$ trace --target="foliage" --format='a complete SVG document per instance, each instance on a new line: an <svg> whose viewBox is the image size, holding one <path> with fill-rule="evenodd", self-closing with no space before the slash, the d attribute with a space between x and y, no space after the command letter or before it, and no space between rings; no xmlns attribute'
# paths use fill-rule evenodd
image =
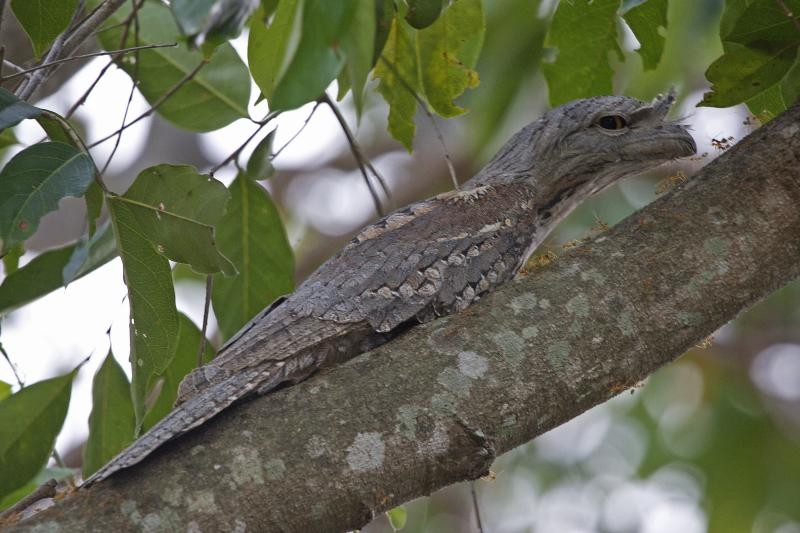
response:
<svg viewBox="0 0 800 533"><path fill-rule="evenodd" d="M115 61L134 82L155 113L183 130L198 132L217 130L243 117L264 129L281 113L320 100L332 82L337 81L339 100L350 93L358 118L376 93L388 103L388 132L410 152L414 145L418 108L448 119L475 107L479 123L476 145L484 148L486 131L494 131L511 111L508 104L542 68L552 106L580 97L613 92L621 62L628 63L619 29L627 24L641 45L636 52L648 76L667 67L668 1L574 0L559 2L551 13L536 18L537 2L515 2L516 8L503 13L482 0L262 0L173 0L169 7L156 0L124 3L96 34L99 45L107 52L135 46L177 43L175 47L145 49L113 56ZM172 261L213 279L209 297L224 340L277 298L293 290L295 263L281 214L261 181L273 176L274 130L259 142L246 161L231 157L239 174L229 186L191 167L160 164L144 169L122 195L109 191L75 121L22 100L0 87L0 151L18 143L11 128L23 120L36 121L48 139L22 149L0 171L0 250L6 274L0 286L0 316L93 272L116 257L121 258L131 315L130 382L110 351L93 380L94 403L83 472L87 476L170 411L181 379L196 366L202 344L204 362L213 358L215 350L202 331L176 309ZM800 95L800 23L786 12L800 13L800 0L732 0L727 2L719 32L724 52L706 71L712 86L702 105L727 106L744 103L763 121L779 114ZM16 390L0 381L0 509L35 489L44 475L55 475L46 464L65 416L75 371ZM31 41L36 58L45 55L59 36L70 31L78 0L12 0L10 6ZM19 268L19 260L41 219L67 197L83 197L88 207L87 231L80 240L41 253ZM251 77L271 111L257 118L249 110ZM248 28L247 61L242 60L228 41ZM479 88L479 73L495 99L483 104L466 90ZM487 32L487 18L503 16L502 31ZM389 515L399 529L407 518L402 506ZM492 65L479 58L484 45L495 52ZM740 509L744 521L757 511ZM105 206L107 222L97 225Z"/></svg>

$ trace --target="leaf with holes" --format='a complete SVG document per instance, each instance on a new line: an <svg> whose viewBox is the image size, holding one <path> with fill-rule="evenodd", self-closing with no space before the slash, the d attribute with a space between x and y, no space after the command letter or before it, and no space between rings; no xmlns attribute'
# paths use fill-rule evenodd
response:
<svg viewBox="0 0 800 533"><path fill-rule="evenodd" d="M478 75L464 59L463 52L469 42L481 42L485 28L481 0L457 0L450 4L432 26L417 32L416 37L421 78L426 98L435 112L444 117L455 117L467 111L454 104L453 100L459 96L468 88L475 88L479 82ZM470 50L471 59L476 58L475 50Z"/></svg>
<svg viewBox="0 0 800 533"><path fill-rule="evenodd" d="M294 288L293 277L294 268L292 251L289 245L284 227L277 210L265 189L245 176L239 175L230 186L231 198L228 211L218 225L220 248L234 263L239 271L237 276L227 278L219 275L215 276L212 294L212 299L220 330L224 338L228 338L260 311L281 295L291 292Z"/></svg>
<svg viewBox="0 0 800 533"><path fill-rule="evenodd" d="M17 242L22 242L31 236L37 230L40 219L46 214L57 209L59 201L67 196L82 196L94 179L94 165L89 156L69 145L55 142L45 142L28 147L13 157L0 173L0 255L6 251Z"/></svg>
<svg viewBox="0 0 800 533"><path fill-rule="evenodd" d="M111 199L115 204L124 204L135 219L137 228L141 235L150 242L157 252L174 261L188 264L199 273L209 274L221 272L227 275L234 275L236 270L232 263L216 249L214 226L224 213L230 195L223 184L211 177L198 174L194 167L162 164L150 167L142 171L125 194Z"/></svg>
<svg viewBox="0 0 800 533"><path fill-rule="evenodd" d="M0 499L31 480L46 463L63 424L69 403L72 383L77 368L66 375L41 381L27 387L0 402Z"/></svg>
<svg viewBox="0 0 800 533"><path fill-rule="evenodd" d="M205 60L201 52L189 50L183 45L173 48L159 48L126 55L121 59L121 66L131 77L138 80L137 87L151 105L162 101L156 112L179 127L193 131L209 131L223 127L237 119L248 116L248 107L250 92L250 78L247 68L230 44L226 43L216 48L207 63L187 82L186 77ZM126 41L122 42L124 28L120 25L131 10L127 2L109 20L110 28L98 34L102 46L108 51L137 45L173 43L180 40L180 33L168 7L156 2L147 2L137 11L140 27L137 42L133 31L128 32Z"/></svg>
<svg viewBox="0 0 800 533"><path fill-rule="evenodd" d="M637 51L642 59L645 70L653 70L658 64L664 51L665 38L659 31L667 27L667 0L648 0L624 12L624 19L635 35L641 46Z"/></svg>
<svg viewBox="0 0 800 533"><path fill-rule="evenodd" d="M89 419L89 435L83 454L83 477L87 478L112 458L134 439L135 421L128 378L110 351L94 376L92 387L92 409Z"/></svg>

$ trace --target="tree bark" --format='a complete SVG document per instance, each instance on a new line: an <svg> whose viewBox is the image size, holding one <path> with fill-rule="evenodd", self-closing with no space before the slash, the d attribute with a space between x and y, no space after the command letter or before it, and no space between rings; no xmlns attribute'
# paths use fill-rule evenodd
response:
<svg viewBox="0 0 800 533"><path fill-rule="evenodd" d="M633 386L768 294L800 275L800 105L796 105L703 169L696 177L630 217L605 234L508 285L460 314L416 327L393 342L295 386L236 406L188 435L169 444L146 461L87 490L81 490L11 530L84 531L339 531L361 527L379 512L452 483L485 475L494 458Z"/></svg>

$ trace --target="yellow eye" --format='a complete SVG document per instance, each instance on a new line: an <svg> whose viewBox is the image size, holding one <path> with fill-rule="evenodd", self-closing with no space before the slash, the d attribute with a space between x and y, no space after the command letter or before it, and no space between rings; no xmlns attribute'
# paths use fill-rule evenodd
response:
<svg viewBox="0 0 800 533"><path fill-rule="evenodd" d="M625 118L619 115L608 115L600 118L597 123L600 127L609 130L618 130L623 129L627 127L627 122Z"/></svg>

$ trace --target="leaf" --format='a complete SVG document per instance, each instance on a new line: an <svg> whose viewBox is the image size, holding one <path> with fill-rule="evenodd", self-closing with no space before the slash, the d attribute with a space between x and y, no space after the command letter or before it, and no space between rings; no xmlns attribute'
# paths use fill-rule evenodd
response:
<svg viewBox="0 0 800 533"><path fill-rule="evenodd" d="M282 77L295 53L299 42L304 0L281 0L278 4L275 14L269 26L266 25L266 17L263 8L257 11L251 22L248 43L248 63L252 75L266 100L270 100L279 81Z"/></svg>
<svg viewBox="0 0 800 533"><path fill-rule="evenodd" d="M426 28L435 22L441 13L443 5L443 0L408 0L408 10L404 18L412 28L418 29L422 29Z"/></svg>
<svg viewBox="0 0 800 533"><path fill-rule="evenodd" d="M383 51L389 35L395 15L395 5L393 0L375 0L375 36L373 53L372 66L377 64Z"/></svg>
<svg viewBox="0 0 800 533"><path fill-rule="evenodd" d="M707 92L699 105L717 107L728 107L743 102L764 122L787 108L797 99L800 92L800 68L797 63L800 50L800 33L778 3L768 0L740 0L727 3L721 26L724 54L710 65L705 75L712 84L711 91ZM800 0L783 0L787 8L796 12L800 9Z"/></svg>
<svg viewBox="0 0 800 533"><path fill-rule="evenodd" d="M20 99L13 93L1 87L0 88L0 131L18 124L21 120L38 117L42 110L35 107Z"/></svg>
<svg viewBox="0 0 800 533"><path fill-rule="evenodd" d="M272 151L274 138L276 130L272 129L257 145L250 157L247 163L246 170L248 177L254 180L264 180L274 175L275 171L271 161L272 157Z"/></svg>
<svg viewBox="0 0 800 533"><path fill-rule="evenodd" d="M11 391L12 389L11 385L5 382L1 381L0 382L0 401L4 400L6 398L11 395Z"/></svg>
<svg viewBox="0 0 800 533"><path fill-rule="evenodd" d="M7 129L0 132L0 156L4 151L4 149L10 146L14 145L18 143L18 141L11 129Z"/></svg>
<svg viewBox="0 0 800 533"><path fill-rule="evenodd" d="M110 226L106 225L102 228L87 242L75 244L41 253L24 266L6 277L0 285L0 316L16 308L47 294L56 289L95 270L117 256L113 232L108 230Z"/></svg>
<svg viewBox="0 0 800 533"><path fill-rule="evenodd" d="M294 109L318 98L337 76L343 67L344 59L340 46L346 32L351 31L351 26L359 0L339 0L335 2L328 0L305 0L302 21L301 37L295 53L268 100L272 110L287 110Z"/></svg>
<svg viewBox="0 0 800 533"><path fill-rule="evenodd" d="M57 481L62 481L75 475L76 470L71 468L43 467L39 472L31 481L2 498L0 498L0 511L6 509L37 489L50 479L54 479Z"/></svg>
<svg viewBox="0 0 800 533"><path fill-rule="evenodd" d="M94 377L92 388L92 409L89 419L89 436L83 454L83 478L88 477L105 464L134 439L135 421L128 379L125 373L115 359L110 350Z"/></svg>
<svg viewBox="0 0 800 533"><path fill-rule="evenodd" d="M769 43L769 49L764 42L762 48L752 48L733 42L725 44L726 53L711 64L706 72L706 76L712 83L711 91L706 93L700 105L715 107L729 107L753 98L765 90L782 82L796 61L798 47L792 44L778 41Z"/></svg>
<svg viewBox="0 0 800 533"><path fill-rule="evenodd" d="M461 61L462 48L467 43L475 39L480 40L485 29L481 0L457 0L449 5L435 23L426 29L417 32L416 38L421 79L426 97L433 110L443 117L452 117L463 114L466 110L454 104L453 100L462 94L466 89L475 87L479 84L478 74Z"/></svg>
<svg viewBox="0 0 800 533"><path fill-rule="evenodd" d="M11 7L17 19L27 34L32 44L35 57L39 59L50 46L58 35L67 28L78 5L78 0L11 0Z"/></svg>
<svg viewBox="0 0 800 533"><path fill-rule="evenodd" d="M25 250L21 243L17 243L2 257L4 272L7 277L18 270L20 257L25 253Z"/></svg>
<svg viewBox="0 0 800 533"><path fill-rule="evenodd" d="M259 0L172 0L169 6L183 34L191 37L194 46L199 46L205 42L209 42L213 47L239 35L245 22L250 15L259 5Z"/></svg>
<svg viewBox="0 0 800 533"><path fill-rule="evenodd" d="M226 43L218 47L204 66L158 107L157 112L175 125L184 129L201 132L215 130L227 125L237 119L248 116L247 108L250 94L249 72L231 45ZM200 52L187 50L183 47L159 48L126 55L121 59L121 66L130 76L138 79L138 88L150 104L160 100L171 91L205 59ZM106 50L115 50L127 46L170 43L178 40L179 32L175 22L167 7L157 2L146 2L138 11L140 29L136 40L133 32L128 32L127 39L122 43L123 28L121 23L131 10L127 1L109 20L110 28L99 33L100 42ZM134 63L138 56L138 65Z"/></svg>
<svg viewBox="0 0 800 533"><path fill-rule="evenodd" d="M130 311L130 360L132 364L132 380L131 387L134 410L138 429L141 425L145 412L145 400L152 377L163 372L173 359L177 345L178 321L174 292L168 260L156 251L139 227L137 219L130 205L124 202L111 200L109 204L109 212L116 237L118 252L122 260L125 283L128 288Z"/></svg>
<svg viewBox="0 0 800 533"><path fill-rule="evenodd" d="M25 388L0 402L0 499L28 482L45 464L54 446L55 440L62 427L69 403L72 382L78 368L63 376L41 381Z"/></svg>
<svg viewBox="0 0 800 533"><path fill-rule="evenodd" d="M129 211L135 218L137 230L143 238L147 239L159 253L174 261L190 264L197 272L206 274L222 272L226 275L234 275L236 271L232 263L217 250L215 245L214 226L224 213L229 194L224 185L211 177L198 174L194 167L162 164L147 168L140 173L130 188L123 196L113 197L109 203L126 204Z"/></svg>
<svg viewBox="0 0 800 533"><path fill-rule="evenodd" d="M375 17L374 0L356 0L355 12L351 30L343 33L341 43L342 49L347 59L344 71L351 89L357 115L360 120L364 102L364 90L370 70L372 69L376 22Z"/></svg>
<svg viewBox="0 0 800 533"><path fill-rule="evenodd" d="M381 59L375 67L374 76L380 79L378 90L389 106L388 129L390 134L405 146L408 151L412 152L415 129L414 117L417 107L417 102L413 92L420 93L420 84L416 59L416 49L411 30L404 21L394 18Z"/></svg>
<svg viewBox="0 0 800 533"><path fill-rule="evenodd" d="M219 224L219 246L234 263L239 271L238 276L227 278L216 275L213 284L212 301L222 337L229 338L250 319L280 296L292 291L294 287L293 279L294 267L292 254L281 219L266 190L245 176L239 175L230 186L231 198L228 211Z"/></svg>
<svg viewBox="0 0 800 533"><path fill-rule="evenodd" d="M407 522L407 510L405 506L401 505L390 510L385 513L389 521L391 527L393 531L397 531L402 530L405 526Z"/></svg>
<svg viewBox="0 0 800 533"><path fill-rule="evenodd" d="M94 178L94 164L89 156L66 144L54 142L45 142L28 147L14 156L0 173L0 239L2 243L0 255L16 243L25 240L35 232L42 216L57 209L59 200L68 196L82 196Z"/></svg>
<svg viewBox="0 0 800 533"><path fill-rule="evenodd" d="M659 33L659 29L667 27L667 0L647 0L624 13L623 17L635 35L640 44L638 52L642 59L645 70L652 70L658 65L664 50L665 38Z"/></svg>
<svg viewBox="0 0 800 533"><path fill-rule="evenodd" d="M180 382L187 374L197 366L197 356L199 351L201 335L196 325L187 317L179 312L179 334L177 348L173 360L161 374L153 378L154 384L148 389L153 390L158 387L159 391L157 399L149 409L145 417L142 429L146 431L154 425L171 411L176 399ZM203 362L207 363L213 359L214 349L207 341Z"/></svg>
<svg viewBox="0 0 800 533"><path fill-rule="evenodd" d="M601 94L612 94L612 72L608 56L610 52L615 52L621 61L623 57L617 39L617 11L621 5L619 0L575 0L568 2L560 2L553 18L546 40L546 46L557 49L557 59L551 64L544 63L542 67L548 84L550 104L556 106L575 99Z"/></svg>

